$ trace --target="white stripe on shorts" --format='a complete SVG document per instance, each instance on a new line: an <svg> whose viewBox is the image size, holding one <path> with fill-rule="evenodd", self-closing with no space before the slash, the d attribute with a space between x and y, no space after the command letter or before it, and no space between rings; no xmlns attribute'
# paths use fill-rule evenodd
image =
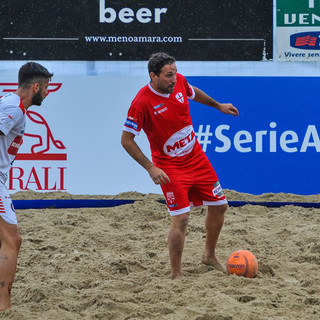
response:
<svg viewBox="0 0 320 320"><path fill-rule="evenodd" d="M229 202L225 199L222 200L216 201L203 201L201 205L194 206L194 203L192 202L190 202L190 206L178 210L170 211L168 208L168 212L169 212L171 216L175 216L191 211L189 210L195 207L206 206L217 206L226 204Z"/></svg>
<svg viewBox="0 0 320 320"><path fill-rule="evenodd" d="M188 206L188 207L180 209L174 211L170 211L168 208L168 212L169 212L171 216L176 216L181 214L186 213L190 211L190 206Z"/></svg>
<svg viewBox="0 0 320 320"><path fill-rule="evenodd" d="M229 202L225 199L217 201L203 201L203 205L206 206L217 206L225 204L226 204Z"/></svg>

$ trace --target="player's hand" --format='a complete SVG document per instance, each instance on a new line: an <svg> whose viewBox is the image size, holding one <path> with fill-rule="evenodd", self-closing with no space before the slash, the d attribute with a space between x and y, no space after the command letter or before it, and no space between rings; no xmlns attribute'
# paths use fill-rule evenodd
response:
<svg viewBox="0 0 320 320"><path fill-rule="evenodd" d="M219 106L219 110L223 113L226 114L230 114L235 116L235 117L239 115L239 113L238 109L231 104L232 103L223 103L221 104L220 102Z"/></svg>
<svg viewBox="0 0 320 320"><path fill-rule="evenodd" d="M154 166L149 170L149 174L151 178L154 182L155 184L159 184L162 185L170 182L170 180L166 173L161 169L155 166Z"/></svg>

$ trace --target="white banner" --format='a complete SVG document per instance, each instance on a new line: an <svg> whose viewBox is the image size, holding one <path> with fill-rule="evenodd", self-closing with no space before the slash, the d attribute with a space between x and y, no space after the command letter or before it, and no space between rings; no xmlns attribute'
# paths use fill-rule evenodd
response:
<svg viewBox="0 0 320 320"><path fill-rule="evenodd" d="M126 152L120 144L122 130L128 108L139 89L149 81L148 77L118 77L86 76L54 76L49 88L49 94L40 107L33 106L28 109L27 127L22 146L10 172L7 184L10 194L21 190L48 191L62 191L74 194L104 194L113 195L121 192L134 191L145 193L161 193L161 189L152 182L147 172L134 161ZM0 96L13 91L17 88L17 75L7 74L0 74ZM145 154L150 157L149 145L144 133L135 139Z"/></svg>
<svg viewBox="0 0 320 320"><path fill-rule="evenodd" d="M277 29L277 37L278 61L320 61L320 27L309 27L307 33L305 28L282 27Z"/></svg>
<svg viewBox="0 0 320 320"><path fill-rule="evenodd" d="M279 61L320 61L320 0L277 0L277 56Z"/></svg>

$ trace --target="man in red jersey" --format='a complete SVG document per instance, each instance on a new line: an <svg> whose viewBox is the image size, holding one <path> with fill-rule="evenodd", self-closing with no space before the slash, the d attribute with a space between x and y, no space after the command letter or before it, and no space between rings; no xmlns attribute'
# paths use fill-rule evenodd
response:
<svg viewBox="0 0 320 320"><path fill-rule="evenodd" d="M18 76L18 88L16 92L3 96L0 100L0 312L10 308L11 304L10 294L12 285L16 271L18 254L21 244L21 237L17 225L17 218L13 207L12 202L5 185L9 171L15 158L22 141L26 125L26 110L32 105L40 105L47 94L47 89L49 81L53 75L48 70L38 63L32 62L28 62L20 68Z"/></svg>
<svg viewBox="0 0 320 320"><path fill-rule="evenodd" d="M174 58L162 52L151 55L148 64L148 69L151 81L138 92L129 109L121 140L122 145L132 158L146 169L154 183L160 184L171 216L171 227L168 237L168 244L170 259L172 280L181 277L181 263L185 237L191 208L197 206L208 206L206 221L206 239L205 248L202 258L202 263L212 265L215 269L225 272L225 268L221 264L216 256L215 249L224 220L224 214L228 207L227 202L217 176L214 170L196 138L193 128L189 108L188 99L216 108L225 114L238 115L238 110L230 103L222 104L216 101L199 89L190 85L182 75L178 73ZM150 143L152 162L145 156L134 140L143 128Z"/></svg>

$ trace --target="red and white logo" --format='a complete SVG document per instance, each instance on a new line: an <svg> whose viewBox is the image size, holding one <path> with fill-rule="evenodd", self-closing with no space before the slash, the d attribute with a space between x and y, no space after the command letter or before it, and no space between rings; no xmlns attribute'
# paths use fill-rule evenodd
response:
<svg viewBox="0 0 320 320"><path fill-rule="evenodd" d="M180 92L178 92L175 97L176 97L176 98L180 103L184 103L184 98L182 93Z"/></svg>
<svg viewBox="0 0 320 320"><path fill-rule="evenodd" d="M173 204L175 201L175 197L173 192L167 192L166 195L167 201L169 204Z"/></svg>
<svg viewBox="0 0 320 320"><path fill-rule="evenodd" d="M67 158L66 149L63 143L59 140L54 139L54 137L48 123L43 116L38 113L34 111L27 111L26 114L33 124L37 124L37 131L41 131L41 134L27 131L31 127L27 125L27 129L24 135L24 140L19 143L22 145L22 143L25 149L27 145L31 145L29 152L17 153L16 160L66 160ZM18 83L0 83L0 97L2 96L1 94L6 94L17 91ZM49 95L50 93L58 91L61 87L63 83L50 83L47 90ZM55 149L55 152L50 152L50 149Z"/></svg>
<svg viewBox="0 0 320 320"><path fill-rule="evenodd" d="M15 156L17 153L21 144L22 144L23 139L22 139L23 137L19 135L15 137L15 138L10 145L8 149L8 153Z"/></svg>
<svg viewBox="0 0 320 320"><path fill-rule="evenodd" d="M67 161L67 155L66 148L62 141L55 138L49 124L41 114L34 111L25 111L29 121L23 140L18 135L9 148L8 152L12 154L17 153L14 164L9 173L8 182L9 190L38 190L47 191L52 190L65 191L65 170L67 169L62 161ZM0 83L0 97L6 94L17 91L18 83ZM50 83L48 87L48 94L59 91L63 83Z"/></svg>
<svg viewBox="0 0 320 320"><path fill-rule="evenodd" d="M32 111L27 111L26 113L28 118L34 123L38 125L38 130L41 130L41 134L37 134L33 133L27 131L24 135L24 142L28 142L28 145L31 145L29 152L21 153L17 154L16 160L67 160L66 148L62 142L62 141L55 139L49 126L49 125L43 116L36 112ZM56 152L50 152L53 148Z"/></svg>
<svg viewBox="0 0 320 320"><path fill-rule="evenodd" d="M183 156L191 152L195 144L196 140L196 138L192 125L189 125L177 132L172 135L166 142L163 147L163 151L170 157Z"/></svg>

